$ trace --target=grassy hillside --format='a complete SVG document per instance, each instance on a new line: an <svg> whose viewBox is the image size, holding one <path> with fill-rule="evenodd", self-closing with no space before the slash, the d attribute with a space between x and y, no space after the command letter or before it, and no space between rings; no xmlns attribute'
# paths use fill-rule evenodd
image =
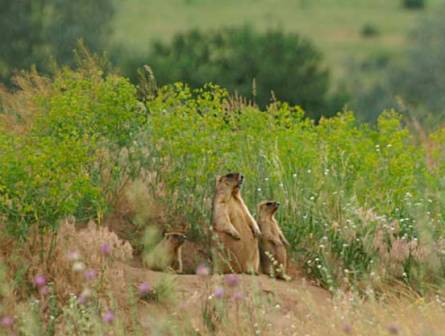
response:
<svg viewBox="0 0 445 336"><path fill-rule="evenodd" d="M383 112L375 126L357 123L351 111L315 124L303 117L303 110L277 102L263 110L229 97L226 90L210 85L193 90L179 83L154 90L150 79L138 88L120 75L105 71L92 56L85 52L77 69L60 69L51 77L43 77L34 72L18 77L19 88L12 92L0 89L0 220L0 335L289 335L440 335L443 329L445 256L445 128L419 138L409 130L397 113ZM277 282L264 276L210 275L210 246L214 246L210 223L215 176L240 170L247 177L241 193L253 215L259 201L270 199L282 202L277 218L289 243L291 283ZM192 265L185 275L152 272L142 268L137 256L155 256L156 231L186 229L189 249L183 251L184 263ZM317 288L309 284L318 284L331 292Z"/></svg>
<svg viewBox="0 0 445 336"><path fill-rule="evenodd" d="M310 37L325 52L327 63L332 67L335 78L341 76L352 59L361 59L374 54L386 53L396 56L403 52L406 42L407 33L413 28L420 17L438 8L442 2L438 0L428 0L426 10L416 11L402 9L400 0L229 0L224 1L210 0L154 0L150 1L138 0L119 1L115 24L114 41L122 44L133 53L139 53L147 49L151 39L169 39L176 33L193 28L212 29L220 27L247 24L261 30L269 28L280 28L287 31L298 32ZM381 34L372 38L363 38L361 32L365 24L375 25Z"/></svg>

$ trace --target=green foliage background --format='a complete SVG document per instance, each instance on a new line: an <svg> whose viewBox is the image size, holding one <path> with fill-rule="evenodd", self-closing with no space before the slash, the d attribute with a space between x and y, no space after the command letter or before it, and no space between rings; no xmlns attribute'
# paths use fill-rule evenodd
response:
<svg viewBox="0 0 445 336"><path fill-rule="evenodd" d="M421 291L430 284L441 284L445 272L442 243L444 238L444 132L440 129L428 138L428 146L421 145L403 124L401 117L392 111L382 113L376 127L357 123L352 112L345 112L330 119L322 119L318 125L305 118L301 108L277 102L262 110L230 97L227 91L213 85L194 90L183 84L162 87L144 103L138 101L136 87L120 76L103 71L87 61L77 70L61 69L48 83L44 94L32 94L37 107L30 120L30 127L24 133L10 130L9 118L1 119L3 131L0 136L0 214L9 233L25 240L30 228L37 227L44 231L57 229L58 220L68 215L74 215L82 221L91 218L101 219L106 212L112 210L113 198L126 180L138 177L141 169L157 173L159 183L165 186L164 200L172 213L180 213L191 226L190 237L199 243L205 241L210 218L215 176L232 171L241 171L247 179L243 194L250 209L254 212L257 203L266 199L275 199L283 204L278 214L278 220L292 246L293 258L326 287L351 286L360 289L397 280L404 282ZM408 256L385 258L395 243L409 247ZM419 243L423 247L422 260L413 256ZM387 237L378 247L374 241L381 233ZM368 281L374 272L380 275ZM8 116L14 116L14 111L8 110Z"/></svg>
<svg viewBox="0 0 445 336"><path fill-rule="evenodd" d="M202 87L205 83L212 82L253 101L263 108L275 99L302 106L312 118L319 119L321 115L330 116L339 111L343 106L344 101L339 97L332 98L328 93L329 87L329 74L323 63L322 53L309 41L296 34L287 34L277 30L259 33L248 27L234 29L223 29L218 31L202 32L196 30L175 36L171 43L155 42L149 55L128 63L125 67L125 73L130 73L143 64L150 64L160 84L167 84L179 81L186 83L195 88Z"/></svg>

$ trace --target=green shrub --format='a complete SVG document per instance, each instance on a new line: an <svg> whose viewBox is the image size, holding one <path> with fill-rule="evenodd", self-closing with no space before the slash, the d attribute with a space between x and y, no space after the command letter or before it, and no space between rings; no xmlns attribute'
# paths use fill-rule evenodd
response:
<svg viewBox="0 0 445 336"><path fill-rule="evenodd" d="M366 38L375 37L379 35L380 35L380 33L379 29L375 25L370 23L366 23L362 28L361 31L361 35Z"/></svg>
<svg viewBox="0 0 445 336"><path fill-rule="evenodd" d="M8 130L8 124L0 121L0 128L7 134L0 135L0 216L5 218L8 231L16 237L25 238L33 225L38 225L41 230L55 229L59 220L68 215L74 215L81 220L92 218L101 218L108 206L109 197L119 186L123 179L132 174L131 170L137 166L131 164L131 154L124 165L120 165L119 159L123 148L131 148L139 130L145 123L146 119L145 111L136 100L136 88L125 79L114 75L105 75L97 68L91 67L75 71L66 69L58 71L54 79L47 84L46 95L35 94L31 99L35 102L34 113L25 121L30 125L25 132L17 134ZM22 94L31 94L20 90L16 99ZM139 152L134 148L133 153Z"/></svg>
<svg viewBox="0 0 445 336"><path fill-rule="evenodd" d="M228 29L212 32L193 31L177 35L170 43L157 42L153 44L150 54L140 60L131 62L126 67L128 74L141 64L150 64L160 84L166 84L181 81L197 88L209 82L213 82L255 102L263 108L274 99L300 105L307 111L308 115L316 119L322 115L327 116L335 114L342 107L343 101L332 104L328 94L329 84L328 72L323 63L323 58L320 52L310 41L294 34L288 34L278 31L269 31L265 33L258 33L248 28Z"/></svg>
<svg viewBox="0 0 445 336"><path fill-rule="evenodd" d="M403 0L403 4L404 8L411 9L421 9L425 7L426 5L426 0Z"/></svg>
<svg viewBox="0 0 445 336"><path fill-rule="evenodd" d="M440 195L434 196L435 184L440 182L440 173L430 174L423 159L425 150L416 144L408 130L404 128L400 116L393 112L387 112L381 115L375 128L357 123L351 112L329 119L322 119L318 126L303 118L304 111L279 102L268 107L267 112L229 100L227 91L214 86L193 90L180 84L159 89L157 98L148 102L151 155L156 158L156 168L175 202L175 211L185 215L197 239L204 239L209 224L213 188L215 176L231 171L240 171L247 177L243 195L250 209L255 209L258 202L267 199L276 199L284 204L277 216L297 258L311 275L319 279L326 287L353 286L360 290L360 283L369 277L369 273L377 274L372 280L373 285L396 278L422 290L422 284L437 280L441 271L431 271L436 256L427 262L405 255L397 259L386 258L385 251L398 250L392 244L403 237L405 247L417 244L428 249L431 235L438 239L445 234L440 214L430 210L442 202ZM387 246L373 240L379 231L389 235ZM419 247L412 247L414 255ZM444 263L437 266L443 271Z"/></svg>

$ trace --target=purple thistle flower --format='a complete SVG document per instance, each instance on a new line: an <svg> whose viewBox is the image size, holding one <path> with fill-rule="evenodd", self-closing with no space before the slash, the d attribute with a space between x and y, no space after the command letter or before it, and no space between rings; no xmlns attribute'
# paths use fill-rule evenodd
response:
<svg viewBox="0 0 445 336"><path fill-rule="evenodd" d="M138 285L138 291L140 296L144 296L148 294L152 289L150 285L146 282L143 282Z"/></svg>
<svg viewBox="0 0 445 336"><path fill-rule="evenodd" d="M217 287L214 291L213 295L214 295L215 298L220 299L224 297L224 288L222 287Z"/></svg>
<svg viewBox="0 0 445 336"><path fill-rule="evenodd" d="M342 327L342 331L346 334L352 334L352 326L349 324L344 324Z"/></svg>
<svg viewBox="0 0 445 336"><path fill-rule="evenodd" d="M397 325L393 324L392 324L388 326L387 329L389 333L389 334L394 335L398 335L399 333L399 329Z"/></svg>
<svg viewBox="0 0 445 336"><path fill-rule="evenodd" d="M46 278L42 275L38 275L34 277L34 285L37 287L41 287L45 286L47 282Z"/></svg>
<svg viewBox="0 0 445 336"><path fill-rule="evenodd" d="M3 316L0 320L0 325L5 328L10 328L14 324L14 320L13 317L6 315L7 316Z"/></svg>
<svg viewBox="0 0 445 336"><path fill-rule="evenodd" d="M200 264L196 269L196 274L200 276L208 276L210 273L209 268L204 264Z"/></svg>
<svg viewBox="0 0 445 336"><path fill-rule="evenodd" d="M86 304L88 297L82 294L78 297L78 303L82 305Z"/></svg>
<svg viewBox="0 0 445 336"><path fill-rule="evenodd" d="M239 277L235 274L229 274L225 276L225 283L230 287L234 287L238 286L238 285L240 281Z"/></svg>
<svg viewBox="0 0 445 336"><path fill-rule="evenodd" d="M241 301L244 297L243 293L239 291L235 292L233 295L233 299L236 301Z"/></svg>
<svg viewBox="0 0 445 336"><path fill-rule="evenodd" d="M78 261L80 259L80 255L78 251L71 251L69 252L68 252L67 256L68 260L73 261Z"/></svg>
<svg viewBox="0 0 445 336"><path fill-rule="evenodd" d="M95 279L97 275L97 272L93 269L89 269L84 272L84 276L87 281L91 281Z"/></svg>
<svg viewBox="0 0 445 336"><path fill-rule="evenodd" d="M105 243L100 246L100 250L102 254L107 256L111 254L111 250L112 250L111 246L107 243Z"/></svg>
<svg viewBox="0 0 445 336"><path fill-rule="evenodd" d="M49 287L45 285L46 286L43 286L39 288L39 292L42 296L46 296L49 292Z"/></svg>
<svg viewBox="0 0 445 336"><path fill-rule="evenodd" d="M84 289L78 298L79 305L80 304L85 304L88 300L91 295L91 290L87 288L85 289Z"/></svg>
<svg viewBox="0 0 445 336"><path fill-rule="evenodd" d="M114 321L115 317L113 312L111 310L107 310L103 315L102 318L105 323L109 323L110 324Z"/></svg>

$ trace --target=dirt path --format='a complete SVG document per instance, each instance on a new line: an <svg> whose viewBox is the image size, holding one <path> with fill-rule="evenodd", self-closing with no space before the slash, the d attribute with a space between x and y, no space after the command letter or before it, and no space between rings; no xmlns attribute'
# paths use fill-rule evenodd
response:
<svg viewBox="0 0 445 336"><path fill-rule="evenodd" d="M216 319L215 325L219 324L217 312L220 302L224 302L225 319L224 327L220 327L220 331L214 333L223 335L233 333L237 334L286 335L292 335L297 320L304 320L311 305L330 307L330 296L328 292L308 282L301 276L294 272L292 280L288 282L275 280L265 275L254 276L248 275L237 275L240 283L233 287L229 287L224 276L173 275L147 270L137 267L125 265L124 267L128 283L139 283L144 281L154 285L163 284L166 289L167 295L174 293L170 301L164 302L141 302L139 319L153 334L166 335L175 333L169 329L176 322L181 321L180 325L183 330L178 334L208 335L209 331L205 324L206 319L202 317L206 309L211 312L208 320ZM219 299L213 297L216 287L224 287L224 297ZM161 325L154 330L153 325ZM214 307L215 311L208 308Z"/></svg>

